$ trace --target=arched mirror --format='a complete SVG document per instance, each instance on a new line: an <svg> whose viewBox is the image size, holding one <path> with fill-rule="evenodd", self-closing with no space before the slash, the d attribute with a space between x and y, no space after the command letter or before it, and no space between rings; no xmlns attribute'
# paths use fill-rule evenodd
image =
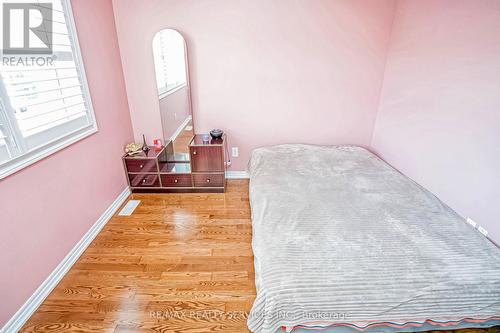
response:
<svg viewBox="0 0 500 333"><path fill-rule="evenodd" d="M191 101L186 46L185 40L178 31L171 29L163 29L155 34L152 45L153 50L159 105L163 131L163 137L166 147L167 157L170 162L189 162L189 143L194 134L192 119Z"/></svg>

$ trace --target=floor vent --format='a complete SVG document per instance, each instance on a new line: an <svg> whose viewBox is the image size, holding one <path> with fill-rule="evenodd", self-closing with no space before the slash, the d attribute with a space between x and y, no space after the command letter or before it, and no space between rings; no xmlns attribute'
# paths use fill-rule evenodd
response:
<svg viewBox="0 0 500 333"><path fill-rule="evenodd" d="M140 203L140 200L129 200L127 203L118 214L120 216L128 216L132 215L132 214L136 208Z"/></svg>

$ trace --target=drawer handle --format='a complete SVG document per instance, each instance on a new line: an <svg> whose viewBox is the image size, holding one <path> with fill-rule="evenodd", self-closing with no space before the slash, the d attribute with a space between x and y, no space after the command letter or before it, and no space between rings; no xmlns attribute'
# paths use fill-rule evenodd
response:
<svg viewBox="0 0 500 333"><path fill-rule="evenodd" d="M193 155L196 155L196 151L197 150L193 151Z"/></svg>
<svg viewBox="0 0 500 333"><path fill-rule="evenodd" d="M210 181L210 179L207 178L206 181L208 184Z"/></svg>
<svg viewBox="0 0 500 333"><path fill-rule="evenodd" d="M145 183L146 181L146 179L144 179L143 178L142 183Z"/></svg>
<svg viewBox="0 0 500 333"><path fill-rule="evenodd" d="M143 163L142 165L141 163L139 167L142 169L144 167Z"/></svg>
<svg viewBox="0 0 500 333"><path fill-rule="evenodd" d="M178 179L176 179L175 178L174 183L178 183Z"/></svg>

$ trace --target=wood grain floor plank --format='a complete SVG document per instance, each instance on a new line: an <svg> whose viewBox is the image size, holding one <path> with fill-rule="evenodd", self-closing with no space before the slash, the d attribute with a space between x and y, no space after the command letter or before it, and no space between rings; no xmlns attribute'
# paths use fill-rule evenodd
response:
<svg viewBox="0 0 500 333"><path fill-rule="evenodd" d="M83 323L73 322L51 321L48 320L42 323L33 323L29 322L22 328L21 332L53 332L51 333L60 332L88 333L112 333L116 330L116 325L111 323Z"/></svg>

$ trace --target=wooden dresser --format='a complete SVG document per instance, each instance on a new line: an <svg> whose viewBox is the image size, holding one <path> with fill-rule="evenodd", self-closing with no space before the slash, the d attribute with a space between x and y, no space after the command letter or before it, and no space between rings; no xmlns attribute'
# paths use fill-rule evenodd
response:
<svg viewBox="0 0 500 333"><path fill-rule="evenodd" d="M189 145L190 161L175 162L170 160L166 147L156 150L153 146L147 153L143 152L132 156L124 155L123 160L129 185L133 192L224 192L226 184L225 174L226 168L226 143L225 136L220 139L210 139L204 143L203 135L197 134L192 139Z"/></svg>

